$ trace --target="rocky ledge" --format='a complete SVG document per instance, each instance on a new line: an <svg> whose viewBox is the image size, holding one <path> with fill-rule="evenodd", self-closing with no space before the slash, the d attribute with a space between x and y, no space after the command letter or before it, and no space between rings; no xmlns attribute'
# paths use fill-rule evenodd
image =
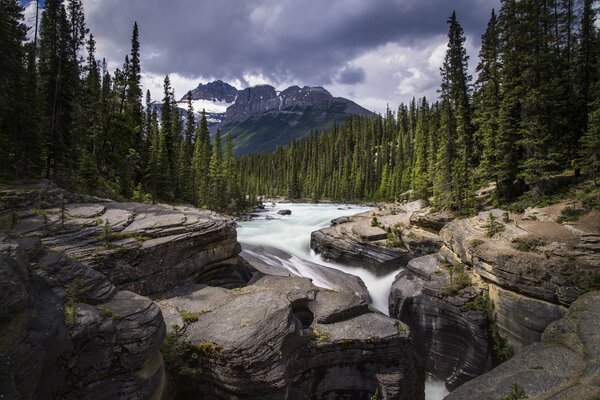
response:
<svg viewBox="0 0 600 400"><path fill-rule="evenodd" d="M567 313L563 318L552 323L545 329L540 343L536 343L526 347L512 358L491 371L463 385L446 397L446 400L464 400L478 398L497 400L511 398L545 399L552 400L594 400L600 397L600 310L600 291L585 294L572 303ZM522 397L515 397L516 393L521 393Z"/></svg>
<svg viewBox="0 0 600 400"><path fill-rule="evenodd" d="M252 270L238 255L241 250L233 221L206 210L183 206L154 205L137 203L122 203L85 196L77 196L46 183L0 191L0 200L14 211L4 213L2 217L15 235L27 237L40 237L45 247L51 250L64 253L68 258L78 261L104 274L115 286L144 295L159 294L183 282L197 282L217 286L237 287L243 285L250 279Z"/></svg>
<svg viewBox="0 0 600 400"><path fill-rule="evenodd" d="M231 290L192 284L177 288L158 301L170 330L164 351L168 363L177 375L178 395L215 398L280 399L360 398L367 398L377 391L382 399L423 399L423 381L417 370L411 347L409 331L406 325L371 310L366 302L350 293L321 289L315 286L307 278L263 276L247 287Z"/></svg>
<svg viewBox="0 0 600 400"><path fill-rule="evenodd" d="M548 325L564 316L569 305L583 293L597 287L600 275L599 217L596 211L586 214L577 223L559 223L556 212L557 206L549 209L531 210L524 214L512 214L498 210L484 211L474 217L452 221L443 227L439 233L444 245L437 254L413 259L397 276L390 295L390 314L408 324L413 332L416 349L425 360L428 370L445 379L448 387L453 388L485 371L524 347L539 341Z"/></svg>
<svg viewBox="0 0 600 400"><path fill-rule="evenodd" d="M472 273L476 281L483 283L494 306L494 315L500 334L508 340L508 344L515 350L540 340L546 326L564 315L568 306L584 292L593 289L600 275L600 219L595 211L582 217L578 223L558 223L549 210L538 210L540 217L531 218L526 215L509 214L499 210L486 211L472 218L454 221L439 232L445 244ZM547 215L547 219L540 216Z"/></svg>
<svg viewBox="0 0 600 400"><path fill-rule="evenodd" d="M163 399L167 384L163 360L159 347L165 335L165 326L159 307L147 298L125 290L119 290L100 273L59 253L45 250L38 238L10 239L0 231L0 357L0 398L9 399L37 398L86 399L122 398Z"/></svg>
<svg viewBox="0 0 600 400"><path fill-rule="evenodd" d="M332 226L311 233L311 248L321 254L324 258L369 267L377 274L384 274L403 266L411 259L418 256L434 253L441 247L441 241L438 235L429 228L429 223L424 226L411 223L411 218L416 211L424 211L424 202L418 201L397 206L381 206L374 210L352 216L337 218L332 221Z"/></svg>

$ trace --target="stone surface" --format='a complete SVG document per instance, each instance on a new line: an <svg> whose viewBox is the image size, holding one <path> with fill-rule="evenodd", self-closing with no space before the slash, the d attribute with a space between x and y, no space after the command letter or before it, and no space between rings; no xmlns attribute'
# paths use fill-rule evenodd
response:
<svg viewBox="0 0 600 400"><path fill-rule="evenodd" d="M233 220L218 215L212 212L191 207L111 202L93 198L79 197L51 186L40 189L36 187L30 190L7 190L0 192L0 197L8 204L43 205L47 208L35 208L20 212L18 221L14 229L16 235L40 237L45 247L58 252L64 252L67 256L101 272L117 287L145 295L159 294L179 284L191 281L220 286L236 287L245 284L251 277L253 269L238 256L240 249ZM11 213L5 212L0 218L8 218ZM62 198L58 199L56 191L60 192Z"/></svg>
<svg viewBox="0 0 600 400"><path fill-rule="evenodd" d="M164 337L165 325L159 308L149 299L130 292L117 290L102 274L63 255L44 249L38 238L10 239L0 234L0 317L3 321L0 328L0 398L12 399L23 398L100 399L111 398L161 399L165 396L166 378L163 360L158 348Z"/></svg>
<svg viewBox="0 0 600 400"><path fill-rule="evenodd" d="M178 362L189 370L202 372L180 380L179 395L191 397L265 399L292 399L327 398L350 395L354 398L367 398L377 390L384 399L420 399L423 395L423 382L417 371L411 348L408 328L403 324L371 310L366 302L349 293L320 289L304 278L265 276L248 286L231 290L195 285L188 285L170 293L158 302L174 335L174 325L179 325L180 340L188 342L197 354ZM184 318L194 312L194 318Z"/></svg>
<svg viewBox="0 0 600 400"><path fill-rule="evenodd" d="M419 201L396 206L379 207L375 210L351 216L343 217L333 220L331 226L311 233L311 248L327 259L368 267L378 274L384 274L405 265L412 258L436 252L442 244L438 234L410 225L410 218L418 210L422 209L423 203ZM398 231L399 235L393 236L388 240L388 228ZM377 218L375 227L373 218Z"/></svg>
<svg viewBox="0 0 600 400"><path fill-rule="evenodd" d="M481 296L481 291L471 285L450 294L445 292L450 282L449 270L447 266L449 262L440 254L435 254L412 259L408 264L406 269L399 272L392 286L389 302L390 308L390 315L407 324L411 330L416 351L424 360L427 371L444 380L449 388L454 388L486 371L489 365L491 353L491 345L488 339L488 323L485 312L472 306L477 298Z"/></svg>
<svg viewBox="0 0 600 400"><path fill-rule="evenodd" d="M582 296L571 305L565 317L550 324L544 332L541 343L536 343L526 347L511 359L493 370L463 385L447 396L446 400L463 400L478 398L483 398L492 400L505 398L511 391L511 385L515 384L523 388L529 399L568 400L566 399L589 400L597 399L600 395L600 375L599 371L600 357L600 292L590 292Z"/></svg>
<svg viewBox="0 0 600 400"><path fill-rule="evenodd" d="M439 232L446 224L454 220L455 216L451 213L446 211L436 212L431 212L430 209L425 209L416 212L411 215L410 219L410 223L421 228L435 232Z"/></svg>
<svg viewBox="0 0 600 400"><path fill-rule="evenodd" d="M299 259L281 250L267 246L256 246L248 244L244 244L241 256L246 260L257 270L267 275L286 276L294 275L299 276L296 263L302 263L305 276L312 278L315 285L325 288L348 292L368 302L370 298L368 291L363 281L357 276L345 273L336 269Z"/></svg>
<svg viewBox="0 0 600 400"><path fill-rule="evenodd" d="M440 235L446 245L460 260L473 268L474 272L487 286L495 307L494 312L501 335L508 340L509 344L516 350L540 340L542 332L548 324L564 315L566 308L588 287L590 277L599 275L600 255L596 246L587 246L589 238L595 235L593 226L592 231L576 233L548 218L541 220L523 220L521 216L509 214L509 221L505 222L505 214L500 210L492 210L471 218L452 221L441 230ZM490 213L494 215L499 232L490 238L488 232Z"/></svg>

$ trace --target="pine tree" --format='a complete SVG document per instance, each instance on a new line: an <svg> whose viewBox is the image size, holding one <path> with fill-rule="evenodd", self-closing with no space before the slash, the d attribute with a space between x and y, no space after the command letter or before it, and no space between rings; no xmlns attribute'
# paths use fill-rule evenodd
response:
<svg viewBox="0 0 600 400"><path fill-rule="evenodd" d="M210 135L204 109L201 114L200 122L197 127L196 138L194 145L194 150L192 163L193 165L193 187L197 188L197 203L199 207L205 207L208 203L209 191L210 187L209 182L209 169L212 151L211 150Z"/></svg>
<svg viewBox="0 0 600 400"><path fill-rule="evenodd" d="M419 117L416 127L414 148L415 156L415 164L413 169L413 173L411 181L411 188L414 192L414 197L421 199L427 199L429 196L429 190L430 184L428 170L428 158L429 136L429 113L427 101L424 97L421 103Z"/></svg>
<svg viewBox="0 0 600 400"><path fill-rule="evenodd" d="M475 135L480 144L481 150L479 169L479 175L484 183L492 179L498 186L498 175L497 171L498 157L498 148L499 112L501 104L501 95L500 91L501 75L500 50L500 35L498 19L493 9L486 31L482 37L482 43L479 55L479 63L477 67L478 77L476 82L477 90L475 94L474 120L477 127Z"/></svg>
<svg viewBox="0 0 600 400"><path fill-rule="evenodd" d="M215 210L222 210L225 206L224 202L223 167L223 159L220 130L217 130L214 139L214 143L212 147L212 151L209 168L209 191L207 204L210 209Z"/></svg>
<svg viewBox="0 0 600 400"><path fill-rule="evenodd" d="M589 127L581 140L581 152L583 164L587 171L593 179L596 186L600 184L599 178L600 176L600 97L598 97L593 105L594 108L589 117Z"/></svg>
<svg viewBox="0 0 600 400"><path fill-rule="evenodd" d="M438 160L437 184L433 192L437 192L436 201L438 207L444 208L449 207L461 212L472 212L474 207L474 187L472 170L476 162L473 156L474 152L473 133L469 88L470 77L467 72L468 68L468 58L464 45L465 39L464 32L456 18L454 11L449 20L448 48L441 72L442 78L441 96L442 110L442 129ZM444 193L449 189L451 193Z"/></svg>
<svg viewBox="0 0 600 400"><path fill-rule="evenodd" d="M27 29L23 22L23 9L16 0L0 0L0 71L3 71L0 75L0 178L16 177L28 171L24 167L30 166L35 158L30 154L30 150L35 150L37 144L37 138L33 138L36 142L28 144L21 132L26 129L26 121L25 86L27 77L25 68L26 54L23 46L26 36Z"/></svg>

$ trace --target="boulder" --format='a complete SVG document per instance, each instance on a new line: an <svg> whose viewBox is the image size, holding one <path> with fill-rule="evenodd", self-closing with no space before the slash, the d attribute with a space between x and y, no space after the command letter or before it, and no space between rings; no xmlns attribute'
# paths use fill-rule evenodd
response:
<svg viewBox="0 0 600 400"><path fill-rule="evenodd" d="M258 271L266 275L287 276L293 275L298 276L305 276L311 278L314 284L323 288L327 288L339 291L346 291L368 302L370 298L368 291L363 281L358 277L354 275L348 274L339 270L304 260L301 260L281 250L267 246L257 246L248 244L244 244L241 256L247 261ZM298 262L302 262L303 272L298 271Z"/></svg>
<svg viewBox="0 0 600 400"><path fill-rule="evenodd" d="M409 329L403 324L371 310L366 302L350 293L321 289L315 286L307 278L264 276L249 286L231 290L190 284L170 293L158 303L171 330L169 343L179 343L172 348L181 348L181 342L186 350L169 359L179 377L178 395L192 397L266 399L305 399L349 396L367 398L376 391L385 399L423 399L423 381L417 370L411 348Z"/></svg>
<svg viewBox="0 0 600 400"><path fill-rule="evenodd" d="M489 372L463 385L447 396L446 400L464 400L476 398L495 400L506 399L516 388L523 390L528 399L570 400L568 399L589 400L597 399L600 395L600 375L597 370L600 363L600 312L600 291L584 294L573 303L564 317L548 325L543 334L541 342L532 344L526 347L512 358Z"/></svg>
<svg viewBox="0 0 600 400"><path fill-rule="evenodd" d="M415 226L428 230L435 232L439 232L445 225L455 219L455 216L451 213L447 211L433 212L429 209L423 209L425 210L420 210L412 214L410 218L410 223Z"/></svg>
<svg viewBox="0 0 600 400"><path fill-rule="evenodd" d="M277 214L282 215L291 215L292 213L292 211L288 209L282 209L277 212Z"/></svg>

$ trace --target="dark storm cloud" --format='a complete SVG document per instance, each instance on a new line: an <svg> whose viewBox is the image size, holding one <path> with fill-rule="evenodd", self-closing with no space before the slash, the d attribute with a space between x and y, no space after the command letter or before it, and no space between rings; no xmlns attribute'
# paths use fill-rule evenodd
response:
<svg viewBox="0 0 600 400"><path fill-rule="evenodd" d="M408 46L417 46L421 40L447 32L446 20L454 8L467 34L478 40L483 32L492 7L497 7L499 0L296 0L179 0L175 1L153 0L84 0L88 24L99 42L99 55L114 60L121 60L128 50L131 27L134 20L138 21L141 36L143 67L145 72L160 74L176 73L190 77L199 76L243 80L245 74L262 75L273 82L296 81L306 84L326 85L336 80L345 83L358 83L364 80L364 72L346 67L349 61L370 49L392 42L398 42Z"/></svg>
<svg viewBox="0 0 600 400"><path fill-rule="evenodd" d="M351 67L346 67L340 71L339 75L337 79L339 83L348 85L365 82L366 74L363 68L357 67L359 68Z"/></svg>

